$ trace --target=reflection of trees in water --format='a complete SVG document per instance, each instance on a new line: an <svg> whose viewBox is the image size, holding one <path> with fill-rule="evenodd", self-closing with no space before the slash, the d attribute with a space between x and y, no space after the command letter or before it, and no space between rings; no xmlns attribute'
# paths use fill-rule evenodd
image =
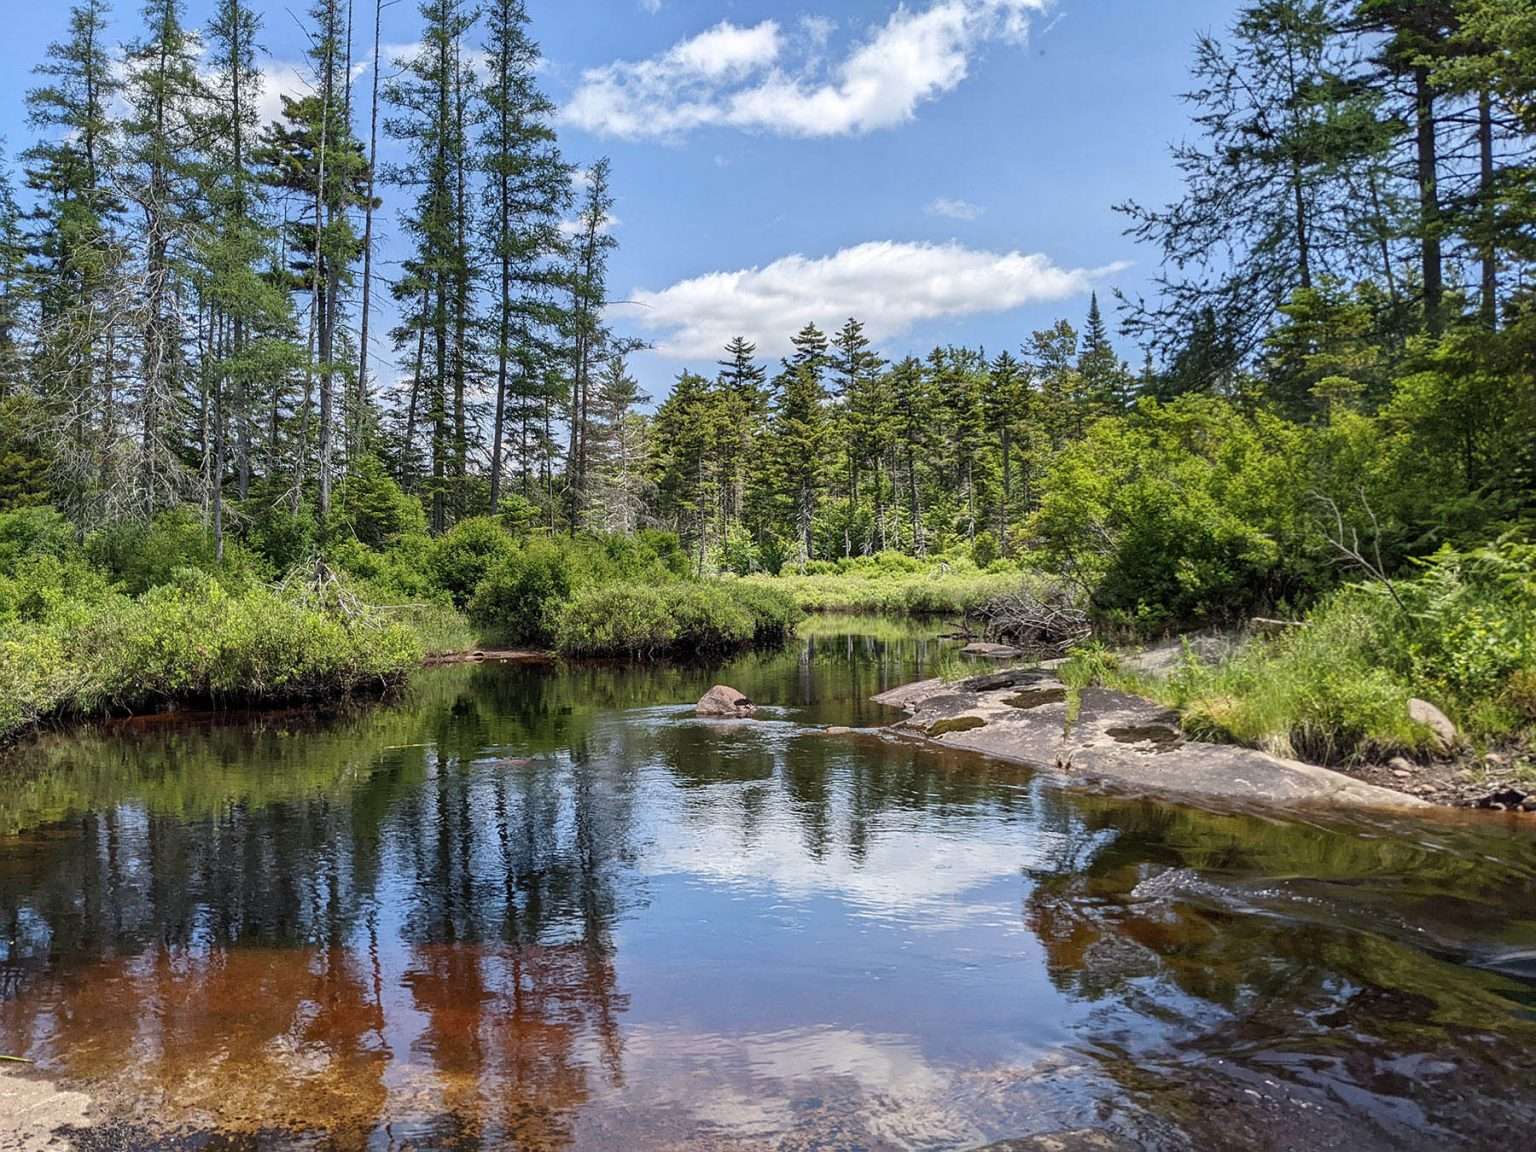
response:
<svg viewBox="0 0 1536 1152"><path fill-rule="evenodd" d="M364 1134L393 1113L454 1117L431 1141L560 1143L562 1116L588 1093L585 1042L590 1038L606 1075L617 1083L623 1058L611 928L627 899L622 870L633 855L631 784L606 746L614 737L569 724L570 711L543 699L544 712L504 716L474 676L453 678L451 691L413 694L405 732L398 711L379 713L381 732L352 729L347 740L291 728L264 762L261 746L243 748L243 771L224 774L228 801L158 803L176 792L169 778L221 763L244 738L227 729L145 734L127 746L107 744L81 796L112 796L112 803L0 846L0 954L8 997L0 1009L0 1050L30 1052L62 1071L172 1118L245 1130L313 1126ZM566 725L564 755L538 764L496 764L483 750L522 742L553 720ZM297 767L311 785L263 792L265 775Z"/></svg>
<svg viewBox="0 0 1536 1152"><path fill-rule="evenodd" d="M1049 976L1060 990L1096 1006L1079 1036L1085 1049L1155 1116L1177 1123L1186 1136L1255 1147L1289 1147L1350 1136L1359 1148L1390 1147L1439 1123L1464 1135L1522 1124L1519 1085L1536 1076L1535 1027L1519 1018L1530 991L1454 962L1448 942L1493 932L1488 896L1532 907L1532 847L1497 835L1417 827L1413 836L1392 836L1366 818L1313 823L1207 813L1148 802L1080 798L1056 857L1036 872L1024 908L1025 923L1043 944ZM1259 1098L1270 1093L1312 1127L1265 1131L1246 1110L1224 1106L1240 1091Z"/></svg>

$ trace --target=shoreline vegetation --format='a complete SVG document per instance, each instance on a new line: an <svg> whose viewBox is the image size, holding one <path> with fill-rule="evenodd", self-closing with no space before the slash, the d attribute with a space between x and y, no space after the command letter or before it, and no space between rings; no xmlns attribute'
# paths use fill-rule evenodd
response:
<svg viewBox="0 0 1536 1152"><path fill-rule="evenodd" d="M1536 11L1524 0L1239 4L1227 30L1197 38L1189 75L1190 130L1169 159L1181 182L1169 203L1114 205L1150 276L1117 283L1114 317L1091 289L1075 312L991 346L898 347L887 303L853 293L880 315L848 316L836 301L771 333L750 309L722 321L713 371L682 370L653 402L631 370L644 344L622 329L609 274L623 179L606 158L567 156L525 4L427 5L374 101L354 101L346 7L319 0L303 15L305 92L262 101L261 5L225 0L202 29L172 0L153 0L120 44L108 0L80 0L62 19L24 101L29 135L0 164L0 738L48 719L191 700L260 703L387 690L429 655L503 645L636 659L720 653L784 639L804 611L955 615L989 641L1077 643L1071 673L1108 682L1127 674L1100 647L1273 618L1282 631L1216 663L1190 660L1149 688L1196 734L1346 765L1493 749L1536 776L1536 625ZM1431 738L1430 705L1456 727Z"/></svg>

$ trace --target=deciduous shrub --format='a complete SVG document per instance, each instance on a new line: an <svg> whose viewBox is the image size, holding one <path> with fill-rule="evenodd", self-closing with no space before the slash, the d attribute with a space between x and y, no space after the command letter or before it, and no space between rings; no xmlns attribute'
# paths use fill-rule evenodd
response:
<svg viewBox="0 0 1536 1152"><path fill-rule="evenodd" d="M494 517L475 517L463 520L433 542L427 559L429 572L436 586L448 594L456 607L467 607L477 588L489 571L516 551L516 542Z"/></svg>
<svg viewBox="0 0 1536 1152"><path fill-rule="evenodd" d="M1165 698L1183 710L1185 727L1198 735L1235 741L1323 762L1426 751L1432 735L1408 721L1407 701L1416 695L1437 704L1474 737L1505 737L1534 725L1529 686L1536 682L1536 547L1510 540L1468 553L1445 550L1424 563L1418 577L1395 582L1391 591L1379 584L1348 586L1326 599L1302 626L1272 640L1255 642L1229 662L1212 669L1189 660L1162 689Z"/></svg>
<svg viewBox="0 0 1536 1152"><path fill-rule="evenodd" d="M604 587L590 587L577 592L560 613L556 626L556 639L559 650L574 655L648 655L668 649L676 636L676 624L661 593L656 588L634 585L609 585Z"/></svg>
<svg viewBox="0 0 1536 1152"><path fill-rule="evenodd" d="M553 639L558 609L570 598L575 580L570 549L549 541L531 541L526 545L500 558L480 583L469 606L471 619L490 635L508 642L542 644Z"/></svg>

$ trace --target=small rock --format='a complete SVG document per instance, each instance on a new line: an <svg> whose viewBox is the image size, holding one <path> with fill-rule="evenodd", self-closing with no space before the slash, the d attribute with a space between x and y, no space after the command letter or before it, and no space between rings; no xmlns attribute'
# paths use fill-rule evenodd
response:
<svg viewBox="0 0 1536 1152"><path fill-rule="evenodd" d="M824 730L826 735L847 735L853 732L852 728L845 726L830 726Z"/></svg>
<svg viewBox="0 0 1536 1152"><path fill-rule="evenodd" d="M1521 804L1521 810L1528 812L1536 812L1536 795L1526 796L1526 799Z"/></svg>
<svg viewBox="0 0 1536 1152"><path fill-rule="evenodd" d="M756 709L750 699L736 689L722 685L715 685L696 704L695 711L698 716L740 718L753 715Z"/></svg>
<svg viewBox="0 0 1536 1152"><path fill-rule="evenodd" d="M1488 766L1494 768L1502 768L1508 763L1507 758L1500 754L1496 753L1487 753L1482 758L1483 763Z"/></svg>
<svg viewBox="0 0 1536 1152"><path fill-rule="evenodd" d="M1400 756L1391 758L1388 762L1388 767L1393 770L1394 774L1411 775L1414 770L1414 764L1410 761L1403 757Z"/></svg>
<svg viewBox="0 0 1536 1152"><path fill-rule="evenodd" d="M1404 769L1394 769L1392 773L1395 778L1404 780L1412 778L1413 774L1412 771Z"/></svg>
<svg viewBox="0 0 1536 1152"><path fill-rule="evenodd" d="M1457 742L1458 736L1456 727L1444 713L1428 702L1414 697L1408 701L1407 710L1409 720L1430 729L1433 733L1436 750L1443 753L1453 748Z"/></svg>
<svg viewBox="0 0 1536 1152"><path fill-rule="evenodd" d="M1476 806L1496 811L1502 811L1520 808L1527 798L1526 794L1515 789L1506 788L1494 792L1479 801Z"/></svg>

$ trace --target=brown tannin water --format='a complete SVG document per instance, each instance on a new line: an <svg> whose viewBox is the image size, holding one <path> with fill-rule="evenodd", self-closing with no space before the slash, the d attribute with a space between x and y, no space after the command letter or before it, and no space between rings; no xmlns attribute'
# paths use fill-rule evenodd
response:
<svg viewBox="0 0 1536 1152"><path fill-rule="evenodd" d="M424 672L404 700L329 718L297 714L109 726L52 736L13 752L0 775L0 1050L93 1097L104 1123L75 1137L81 1148L592 1149L966 1149L1064 1132L1056 1146L1090 1148L1518 1148L1536 1131L1536 824L1527 819L1247 814L1067 790L1056 776L866 734L827 735L822 727L889 722L870 695L954 664L953 647L915 625L820 621L807 639L721 667L463 666ZM764 706L752 723L695 720L690 703L715 681L735 685Z"/></svg>

